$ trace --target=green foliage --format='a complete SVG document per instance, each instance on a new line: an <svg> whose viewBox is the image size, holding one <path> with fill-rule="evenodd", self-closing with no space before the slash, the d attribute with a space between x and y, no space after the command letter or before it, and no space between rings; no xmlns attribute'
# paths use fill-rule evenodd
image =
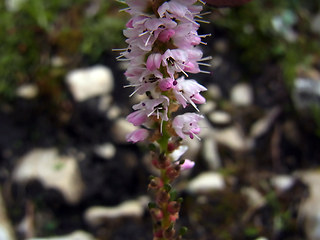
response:
<svg viewBox="0 0 320 240"><path fill-rule="evenodd" d="M118 11L122 7L114 1L102 1L100 6L91 6L94 2L87 0L54 0L50 1L40 0L27 0L14 11L9 11L3 0L0 4L0 37L1 41L0 50L0 99L7 100L14 98L15 90L18 85L25 82L33 82L37 84L39 80L43 79L42 73L47 72L49 76L57 75L50 72L55 70L51 65L51 57L57 55L71 60L76 59L81 60L85 56L94 61L101 56L102 53L116 47L120 47L124 43L122 33L126 20L126 15L119 14ZM91 7L94 11L88 12ZM58 77L63 76L63 72Z"/></svg>
<svg viewBox="0 0 320 240"><path fill-rule="evenodd" d="M252 1L242 7L231 9L214 23L228 30L229 32L232 45L239 55L239 61L244 68L243 72L249 75L259 73L264 65L270 63L282 65L285 78L289 87L291 86L296 72L296 67L298 63L302 63L312 55L317 52L319 53L319 36L313 36L310 32L311 11L320 11L320 6L319 2L313 0L308 2L295 0L281 1L271 0L263 0L259 1Z"/></svg>

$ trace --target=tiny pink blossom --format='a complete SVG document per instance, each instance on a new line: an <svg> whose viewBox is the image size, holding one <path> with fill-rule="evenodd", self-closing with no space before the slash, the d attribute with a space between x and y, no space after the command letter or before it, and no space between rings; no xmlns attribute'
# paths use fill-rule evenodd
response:
<svg viewBox="0 0 320 240"><path fill-rule="evenodd" d="M202 104L206 103L206 100L203 96L198 93L194 94L191 98L192 101L197 104Z"/></svg>
<svg viewBox="0 0 320 240"><path fill-rule="evenodd" d="M158 85L161 91L166 91L170 90L173 86L173 81L175 81L171 78L164 78L166 79L162 79L160 80Z"/></svg>
<svg viewBox="0 0 320 240"><path fill-rule="evenodd" d="M180 169L183 171L186 170L191 169L195 166L195 162L188 159L185 159L183 164L180 165Z"/></svg>
<svg viewBox="0 0 320 240"><path fill-rule="evenodd" d="M147 60L146 65L146 66L148 70L153 71L160 68L161 63L162 59L162 55L159 53L155 53L150 55L149 56Z"/></svg>
<svg viewBox="0 0 320 240"><path fill-rule="evenodd" d="M138 142L145 140L148 136L149 134L148 130L144 129L138 129L130 133L126 136L126 140L129 142L135 143Z"/></svg>
<svg viewBox="0 0 320 240"><path fill-rule="evenodd" d="M147 114L143 111L139 110L141 111L136 111L131 113L131 114L128 115L126 119L131 123L136 126L138 126L146 122L148 118Z"/></svg>
<svg viewBox="0 0 320 240"><path fill-rule="evenodd" d="M183 139L187 136L189 136L192 140L194 137L198 138L197 134L201 133L200 132L199 121L204 118L203 116L195 113L187 113L180 115L176 116L172 123L172 125L176 132L178 136L179 136Z"/></svg>
<svg viewBox="0 0 320 240"><path fill-rule="evenodd" d="M158 39L159 41L164 42L168 42L172 37L175 34L175 30L171 29L168 29L163 31L159 34Z"/></svg>
<svg viewBox="0 0 320 240"><path fill-rule="evenodd" d="M186 78L182 77L175 80L174 93L177 100L184 108L186 107L189 102L194 108L198 110L196 106L195 107L195 103L205 103L197 94L202 91L206 91L207 89L203 86L198 83L194 80L190 79L191 80L186 80L184 79Z"/></svg>

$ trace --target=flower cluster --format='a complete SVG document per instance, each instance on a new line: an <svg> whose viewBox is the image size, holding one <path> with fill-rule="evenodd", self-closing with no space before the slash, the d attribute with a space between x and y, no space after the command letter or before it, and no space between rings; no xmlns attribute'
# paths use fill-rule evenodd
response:
<svg viewBox="0 0 320 240"><path fill-rule="evenodd" d="M203 17L199 14L203 6L196 4L197 0L177 0L165 1L143 0L125 0L129 7L125 10L133 16L128 22L124 34L127 38L128 47L121 52L118 60L131 61L125 75L131 86L135 88L132 94L146 94L147 98L140 103L133 106L134 112L127 116L127 120L136 126L141 126L141 128L128 135L127 140L133 142L143 141L151 135L151 130L158 129L161 134L164 129L164 123L171 123L165 125L174 129L173 134L182 138L188 137L192 138L200 132L198 123L202 116L196 113L188 113L176 116L172 121L171 114L177 110L179 105L184 108L191 104L198 112L197 104L203 104L206 100L200 93L207 89L195 81L187 78L189 73L209 72L200 70L199 65L209 65L203 62L210 58L203 58L203 53L197 46L204 43L201 39L210 35L198 35L199 22Z"/></svg>
<svg viewBox="0 0 320 240"><path fill-rule="evenodd" d="M207 102L200 92L208 90L193 79L188 79L190 73L209 73L200 69L200 65L209 66L203 62L211 58L203 58L203 54L198 44L206 44L201 39L210 35L198 35L199 22L203 22L201 14L202 5L196 3L201 0L124 0L129 7L125 10L133 16L126 25L127 29L123 31L127 39L128 47L121 52L117 60L130 62L125 75L129 82L129 86L134 88L132 95L136 94L145 95L145 99L133 106L133 112L127 116L127 121L140 128L127 135L127 140L134 143L148 139L152 142L156 142L159 149L153 151L152 165L159 170L159 176L151 178L149 187L155 194L155 201L149 204L150 211L153 221L154 240L174 240L181 239L181 233L176 238L175 223L179 216L180 202L172 188L172 183L179 175L181 171L194 167L194 161L179 158L188 150L186 146L181 145L181 139L190 138L199 138L200 129L199 121L204 117L198 113L188 112L180 115L176 113L180 108L185 108L190 105L199 112L197 105Z"/></svg>

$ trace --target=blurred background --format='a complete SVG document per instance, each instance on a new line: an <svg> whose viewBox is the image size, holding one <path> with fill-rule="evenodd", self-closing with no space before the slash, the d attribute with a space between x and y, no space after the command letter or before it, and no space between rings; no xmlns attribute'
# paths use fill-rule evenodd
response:
<svg viewBox="0 0 320 240"><path fill-rule="evenodd" d="M126 144L125 135L135 128L124 120L139 97L128 98L133 89L122 88L127 83L123 75L127 65L116 61L118 54L111 49L127 47L122 32L130 15L118 10L127 7L115 1L91 0L5 0L0 3L0 240L28 239L83 240L146 240L152 238L152 227L146 206L148 202L147 186L149 175L155 174L150 164L150 156L144 144ZM183 175L176 183L179 194L185 199L182 207L180 224L190 228L185 239L210 240L266 239L279 240L320 240L320 34L320 2L316 0L303 1L299 0L254 0L240 7L228 8L204 7L211 13L205 17L211 24L202 24L200 33L213 33L207 40L208 45L202 46L205 56L213 56L209 75L198 74L191 77L207 87L207 104L200 107L205 117L200 141L187 142L189 150L185 156L197 162L195 168Z"/></svg>

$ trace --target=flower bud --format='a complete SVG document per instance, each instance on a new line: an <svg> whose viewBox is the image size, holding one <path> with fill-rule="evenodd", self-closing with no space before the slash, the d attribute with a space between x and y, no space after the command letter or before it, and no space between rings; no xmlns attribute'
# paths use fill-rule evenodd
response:
<svg viewBox="0 0 320 240"><path fill-rule="evenodd" d="M179 212L180 208L180 203L175 201L171 201L168 205L167 208L168 212L172 214L174 214L178 212Z"/></svg>

